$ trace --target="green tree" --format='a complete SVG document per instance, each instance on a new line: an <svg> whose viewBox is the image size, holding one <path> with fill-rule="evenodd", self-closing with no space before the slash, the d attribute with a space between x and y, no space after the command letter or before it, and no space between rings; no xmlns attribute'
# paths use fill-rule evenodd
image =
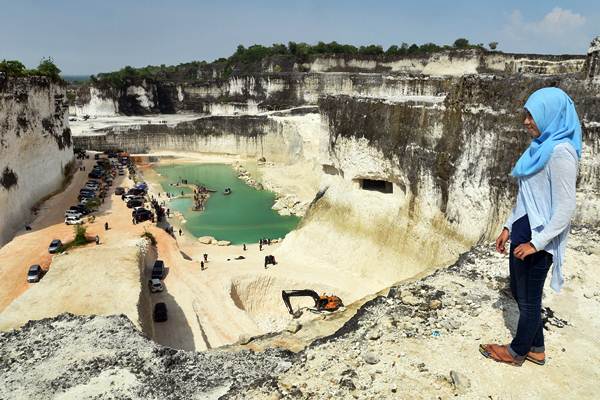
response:
<svg viewBox="0 0 600 400"><path fill-rule="evenodd" d="M419 52L419 47L418 45L413 43L410 47L407 48L407 54L415 54Z"/></svg>
<svg viewBox="0 0 600 400"><path fill-rule="evenodd" d="M76 224L78 225L74 225L74 229L75 237L73 241L73 245L82 245L87 243L86 232L86 227L81 224Z"/></svg>
<svg viewBox="0 0 600 400"><path fill-rule="evenodd" d="M457 38L452 46L458 49L465 49L469 47L469 43L468 39L462 38Z"/></svg>
<svg viewBox="0 0 600 400"><path fill-rule="evenodd" d="M384 52L382 46L378 45L370 45L366 46L362 46L358 49L359 54L368 55L379 55L384 54Z"/></svg>
<svg viewBox="0 0 600 400"><path fill-rule="evenodd" d="M288 49L290 54L295 55L297 54L297 43L295 42L290 41L289 43L288 41Z"/></svg>
<svg viewBox="0 0 600 400"><path fill-rule="evenodd" d="M47 76L54 80L61 80L60 75L61 70L55 65L51 56L46 58L42 58L37 68L37 72L41 75Z"/></svg>
<svg viewBox="0 0 600 400"><path fill-rule="evenodd" d="M20 62L16 60L7 60L3 59L0 63L0 71L8 76L23 76L27 75L27 70L25 66Z"/></svg>
<svg viewBox="0 0 600 400"><path fill-rule="evenodd" d="M498 45L498 42L497 42L493 41L495 42L490 42L488 45L491 50L496 50Z"/></svg>
<svg viewBox="0 0 600 400"><path fill-rule="evenodd" d="M400 50L399 46L395 45L391 45L385 52L386 55L389 56L395 56L400 54Z"/></svg>

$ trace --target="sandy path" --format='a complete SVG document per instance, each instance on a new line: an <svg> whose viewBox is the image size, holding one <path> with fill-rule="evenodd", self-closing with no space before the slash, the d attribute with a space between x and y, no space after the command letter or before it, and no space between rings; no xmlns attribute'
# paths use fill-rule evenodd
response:
<svg viewBox="0 0 600 400"><path fill-rule="evenodd" d="M73 227L64 224L64 212L70 206L78 203L77 198L80 189L87 180L87 174L94 163L93 159L83 161L87 171L77 170L67 188L49 199L43 203L36 218L29 226L33 227L31 231L20 230L13 239L0 249L0 306L0 313L9 304L31 286L26 280L26 276L29 266L33 264L40 264L44 270L48 269L52 259L52 255L48 253L48 247L52 239L59 239L64 242L73 239ZM80 160L77 165L82 165Z"/></svg>

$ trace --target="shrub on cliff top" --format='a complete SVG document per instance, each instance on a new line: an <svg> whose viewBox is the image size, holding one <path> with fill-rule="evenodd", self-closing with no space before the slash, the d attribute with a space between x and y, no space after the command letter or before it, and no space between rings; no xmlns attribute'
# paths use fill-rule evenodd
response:
<svg viewBox="0 0 600 400"><path fill-rule="evenodd" d="M404 43L390 46L385 52L380 45L371 44L358 47L347 44L341 44L335 41L327 43L320 41L313 45L302 42L288 42L287 47L285 44L277 43L267 46L257 44L247 47L243 45L238 45L235 52L229 58L220 58L212 62L211 66L222 71L223 77L227 78L235 72L251 72L257 65L270 57L274 57L279 60L287 59L292 63L303 63L309 61L309 56L322 55L348 55L381 56L398 56L426 54L449 50L478 49L486 51L482 44L474 45L464 38L459 38L451 45L445 45L441 46L434 43L426 43L421 45ZM127 66L118 71L103 73L91 77L93 84L100 87L104 86L121 88L126 86L133 81L143 79L151 79L157 81L195 80L203 73L202 68L210 64L203 62L197 62L183 63L176 66L149 66L138 68ZM209 72L208 78L212 78L212 71Z"/></svg>
<svg viewBox="0 0 600 400"><path fill-rule="evenodd" d="M42 58L36 70L39 75L47 76L53 80L57 81L61 80L60 74L61 70L54 64L53 59L49 57L47 58Z"/></svg>
<svg viewBox="0 0 600 400"><path fill-rule="evenodd" d="M3 59L0 63L0 72L7 76L14 77L39 76L45 76L56 82L62 82L60 75L61 70L53 63L53 59L49 57L47 58L43 58L36 69L27 69L20 61Z"/></svg>
<svg viewBox="0 0 600 400"><path fill-rule="evenodd" d="M8 76L12 76L16 77L27 76L28 72L25 66L20 62L16 60L9 60L3 59L0 63L0 72L1 72Z"/></svg>

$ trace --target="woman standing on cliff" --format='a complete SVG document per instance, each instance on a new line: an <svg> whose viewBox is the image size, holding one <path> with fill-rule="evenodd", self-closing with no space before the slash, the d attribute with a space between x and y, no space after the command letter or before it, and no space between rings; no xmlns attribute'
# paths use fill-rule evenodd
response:
<svg viewBox="0 0 600 400"><path fill-rule="evenodd" d="M570 97L559 88L550 87L538 90L531 95L524 106L526 113L524 124L533 137L531 144L518 160L511 173L518 181L519 189L516 204L496 242L496 251L504 253L509 236L511 241L509 263L511 292L518 305L519 317L516 335L509 345L486 344L480 346L480 352L485 356L500 362L519 365L528 360L540 365L545 364L545 353L541 312L541 302L544 283L550 267L553 263L551 286L557 293L563 285L562 267L571 218L575 210L575 195L578 161L581 156L581 128L574 104Z"/></svg>

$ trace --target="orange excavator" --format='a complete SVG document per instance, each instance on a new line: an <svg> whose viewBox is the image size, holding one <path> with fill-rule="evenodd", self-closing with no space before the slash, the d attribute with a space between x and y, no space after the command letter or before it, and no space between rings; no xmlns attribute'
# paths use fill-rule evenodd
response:
<svg viewBox="0 0 600 400"><path fill-rule="evenodd" d="M308 308L312 312L320 313L321 312L333 312L344 306L341 298L333 295L329 296L324 294L320 296L315 290L306 289L302 290L283 290L281 295L289 313L295 318L302 316L302 308L294 312L290 302L290 297L311 297L314 301L315 304L313 309Z"/></svg>

